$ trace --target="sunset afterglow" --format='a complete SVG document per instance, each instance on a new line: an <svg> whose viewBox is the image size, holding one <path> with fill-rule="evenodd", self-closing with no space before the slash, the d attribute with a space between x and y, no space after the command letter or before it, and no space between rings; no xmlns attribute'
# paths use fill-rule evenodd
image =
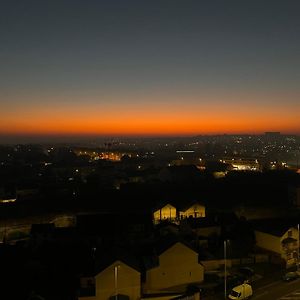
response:
<svg viewBox="0 0 300 300"><path fill-rule="evenodd" d="M0 29L3 40L1 53L0 88L1 113L0 126L0 136L21 135L49 135L70 136L83 135L152 136L238 133L258 134L267 131L279 131L283 133L300 134L300 128L297 114L300 110L299 69L299 19L296 8L292 4L284 10L279 3L271 7L260 4L260 10L252 3L234 5L232 10L227 10L225 3L221 4L217 13L213 5L193 2L188 5L178 1L173 2L171 11L168 3L117 2L104 4L100 1L86 6L77 1L71 8L65 1L58 8L49 1L47 9L41 4L22 6L6 4L1 11L1 18L9 30ZM254 12L256 16L254 23L252 16Z"/></svg>
<svg viewBox="0 0 300 300"><path fill-rule="evenodd" d="M14 107L7 105L6 112L2 117L1 134L18 134L33 135L37 134L56 135L157 135L185 135L231 133L259 133L270 130L291 133L299 133L299 123L298 118L299 104L287 105L282 105L280 101L281 95L257 95L251 94L251 97L241 94L229 95L225 106L219 99L226 96L207 94L202 97L209 101L202 101L201 96L193 95L185 96L181 94L169 97L162 95L162 101L157 93L153 101L148 97L132 99L119 99L115 100L110 97L104 104L100 104L94 99L81 101L77 98L73 101L56 101L47 100L48 106L42 103L34 102L31 106L23 107ZM259 103L260 97L272 97L268 103ZM297 95L287 95L293 104Z"/></svg>

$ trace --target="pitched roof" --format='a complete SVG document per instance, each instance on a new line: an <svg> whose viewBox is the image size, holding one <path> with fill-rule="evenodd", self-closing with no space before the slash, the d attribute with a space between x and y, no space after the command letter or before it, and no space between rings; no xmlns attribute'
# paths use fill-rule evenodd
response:
<svg viewBox="0 0 300 300"><path fill-rule="evenodd" d="M163 208L168 205L169 205L175 208L176 209L175 205L171 202L164 202L162 201L160 202L154 207L152 211L155 212L158 210L162 209Z"/></svg>
<svg viewBox="0 0 300 300"><path fill-rule="evenodd" d="M117 248L113 248L115 249L109 249L109 251L104 249L101 252L101 250L97 253L97 257L95 261L95 264L94 275L101 273L102 271L117 261L120 261L137 271L140 272L140 263L138 259L131 253L125 249Z"/></svg>
<svg viewBox="0 0 300 300"><path fill-rule="evenodd" d="M159 265L159 256L178 243L182 245L183 245L197 254L198 254L197 250L194 247L184 240L179 238L179 237L171 235L167 236L165 236L160 238L150 245L148 245L142 253L142 257L143 265L145 270L149 270Z"/></svg>
<svg viewBox="0 0 300 300"><path fill-rule="evenodd" d="M172 238L170 235L170 237L162 239L156 244L155 249L156 254L159 256L166 251L171 248L178 243L183 245L196 253L197 253L196 249L193 248L189 243L185 241L172 236Z"/></svg>
<svg viewBox="0 0 300 300"><path fill-rule="evenodd" d="M167 205L171 205L179 211L185 211L194 205L198 205L205 206L204 204L196 200L190 200L182 199L179 201L174 200L167 202L159 202L155 207L153 211L156 211L166 206Z"/></svg>

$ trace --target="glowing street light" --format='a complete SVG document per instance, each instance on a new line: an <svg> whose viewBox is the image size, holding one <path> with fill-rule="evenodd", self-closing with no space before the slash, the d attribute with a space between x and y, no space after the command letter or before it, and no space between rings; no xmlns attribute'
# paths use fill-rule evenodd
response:
<svg viewBox="0 0 300 300"><path fill-rule="evenodd" d="M230 241L228 240L224 240L224 299L227 299L227 243Z"/></svg>
<svg viewBox="0 0 300 300"><path fill-rule="evenodd" d="M118 300L118 271L120 267L120 265L116 265L114 268L114 273L115 289L115 299Z"/></svg>

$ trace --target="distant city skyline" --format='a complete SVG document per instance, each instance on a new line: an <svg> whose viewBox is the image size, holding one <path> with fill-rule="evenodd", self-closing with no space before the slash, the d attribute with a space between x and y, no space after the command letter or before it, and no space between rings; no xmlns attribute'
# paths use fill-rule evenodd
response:
<svg viewBox="0 0 300 300"><path fill-rule="evenodd" d="M207 138L212 138L216 137L216 139L224 137L245 137L249 136L254 137L267 137L265 133L252 134L248 133L240 134L235 134L220 133L216 134L190 135L143 135L97 135L85 134L81 135L77 134L71 135L60 135L48 134L34 135L18 134L0 135L0 145L29 144L54 144L69 145L74 144L81 145L81 144L93 146L98 146L102 144L117 142L133 143L138 142L142 143L144 142L151 143L154 141L163 143L168 141L173 142L178 142L188 140L199 140ZM294 137L300 139L300 134L288 134L280 133L279 137Z"/></svg>
<svg viewBox="0 0 300 300"><path fill-rule="evenodd" d="M0 138L4 141L43 138L72 138L104 136L189 136L211 134L262 134L267 131L279 131L284 134L300 134L299 112L300 108L300 21L299 17L300 3L296 1L253 1L249 2L219 1L212 3L173 1L76 1L34 1L3 3L0 13L0 33L2 40L0 47Z"/></svg>

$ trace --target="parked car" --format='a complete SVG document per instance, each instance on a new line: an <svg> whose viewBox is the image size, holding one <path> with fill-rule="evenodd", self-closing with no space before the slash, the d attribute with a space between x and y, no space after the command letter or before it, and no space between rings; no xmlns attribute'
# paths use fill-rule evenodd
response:
<svg viewBox="0 0 300 300"><path fill-rule="evenodd" d="M292 272L288 272L283 276L283 280L286 281L291 281L296 279L300 277L300 272L298 271L294 271Z"/></svg>
<svg viewBox="0 0 300 300"><path fill-rule="evenodd" d="M237 286L232 289L228 297L230 299L239 299L237 300L243 299L247 299L251 297L253 293L251 285L247 284L243 284L238 286Z"/></svg>

